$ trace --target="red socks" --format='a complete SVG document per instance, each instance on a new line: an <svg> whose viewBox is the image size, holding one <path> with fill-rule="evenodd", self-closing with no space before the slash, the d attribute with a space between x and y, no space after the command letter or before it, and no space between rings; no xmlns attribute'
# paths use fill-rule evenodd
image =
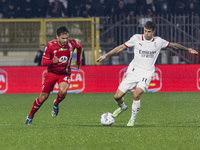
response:
<svg viewBox="0 0 200 150"><path fill-rule="evenodd" d="M41 106L43 104L39 102L39 98L40 97L36 98L34 102L31 110L28 116L30 117L34 117L34 115Z"/></svg>
<svg viewBox="0 0 200 150"><path fill-rule="evenodd" d="M59 91L56 99L54 102L57 106L64 98L65 98L67 94L63 95L60 95Z"/></svg>
<svg viewBox="0 0 200 150"><path fill-rule="evenodd" d="M30 117L34 117L34 115L41 106L42 104L44 104L39 102L39 98L40 97L36 98L32 106L32 108L28 116ZM64 99L67 94L65 95L60 95L60 93L58 93L56 100L53 102L57 105Z"/></svg>

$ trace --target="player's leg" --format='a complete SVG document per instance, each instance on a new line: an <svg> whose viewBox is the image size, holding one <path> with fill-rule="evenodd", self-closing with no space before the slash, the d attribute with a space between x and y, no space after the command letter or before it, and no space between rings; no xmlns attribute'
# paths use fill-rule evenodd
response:
<svg viewBox="0 0 200 150"><path fill-rule="evenodd" d="M127 76L120 84L117 91L116 92L114 97L116 101L119 106L120 107L113 112L113 116L116 117L120 114L125 110L127 110L128 107L125 105L124 100L124 95L136 85L136 82L134 81L132 76L128 75Z"/></svg>
<svg viewBox="0 0 200 150"><path fill-rule="evenodd" d="M143 93L147 91L149 85L151 80L152 75L151 73L148 77L144 77L141 75L140 81L139 81L135 90L133 94L133 98L132 111L131 117L127 125L128 126L134 126L134 123L140 108L140 98Z"/></svg>
<svg viewBox="0 0 200 150"><path fill-rule="evenodd" d="M50 93L41 92L39 96L40 97L38 97L35 99L30 112L27 117L26 120L25 124L29 124L28 125L32 124L32 120L35 114L42 105L43 103L48 97Z"/></svg>
<svg viewBox="0 0 200 150"><path fill-rule="evenodd" d="M57 97L55 101L55 105L56 103L57 105L66 97L68 89L69 89L69 84L65 82L61 82L59 85L59 91L57 95Z"/></svg>
<svg viewBox="0 0 200 150"><path fill-rule="evenodd" d="M29 126L32 122L32 120L35 114L42 105L44 102L44 101L48 99L50 93L53 89L54 85L55 84L57 80L57 76L55 74L51 73L47 73L45 77L44 82L42 87L42 91L39 96L40 97L36 98L34 102L31 110L28 116L27 116L25 124L29 124Z"/></svg>
<svg viewBox="0 0 200 150"><path fill-rule="evenodd" d="M70 77L71 76L63 76L58 80L59 88L59 92L58 92L56 100L55 99L54 104L52 112L52 117L56 117L58 115L59 107L59 103L63 101L67 94L67 92L69 88L70 84L69 85L70 79L69 81Z"/></svg>
<svg viewBox="0 0 200 150"><path fill-rule="evenodd" d="M138 87L137 87L134 92L133 95L132 111L131 117L127 125L128 126L134 126L134 123L140 108L140 97L144 92L144 90Z"/></svg>
<svg viewBox="0 0 200 150"><path fill-rule="evenodd" d="M124 107L125 103L124 105L124 97L122 97L126 94L119 89L117 89L116 94L115 92L114 98L119 107Z"/></svg>
<svg viewBox="0 0 200 150"><path fill-rule="evenodd" d="M120 114L125 110L127 109L127 107L124 102L124 97L122 97L126 94L123 92L119 89L118 88L114 96L116 102L119 107L120 108L118 108L113 112L113 116L116 117Z"/></svg>

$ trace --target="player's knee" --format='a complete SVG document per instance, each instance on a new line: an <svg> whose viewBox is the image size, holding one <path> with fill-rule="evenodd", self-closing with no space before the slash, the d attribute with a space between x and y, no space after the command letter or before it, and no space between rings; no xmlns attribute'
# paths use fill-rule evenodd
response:
<svg viewBox="0 0 200 150"><path fill-rule="evenodd" d="M140 100L141 95L144 93L143 89L139 88L136 88L136 89L133 94L133 99L136 100Z"/></svg>
<svg viewBox="0 0 200 150"><path fill-rule="evenodd" d="M39 97L39 101L42 102L43 102L48 99L49 95L49 93L41 93Z"/></svg>
<svg viewBox="0 0 200 150"><path fill-rule="evenodd" d="M135 91L133 94L133 99L136 100L140 100L140 98L142 94L143 93L137 92Z"/></svg>
<svg viewBox="0 0 200 150"><path fill-rule="evenodd" d="M60 95L64 95L62 96L66 95L68 90L69 86L61 86L60 85L59 90Z"/></svg>
<svg viewBox="0 0 200 150"><path fill-rule="evenodd" d="M118 101L122 99L122 97L126 94L124 93L120 90L118 89L114 96L115 100Z"/></svg>
<svg viewBox="0 0 200 150"><path fill-rule="evenodd" d="M135 100L139 100L140 98L140 94L141 96L140 91L139 93L136 89L133 94L133 99Z"/></svg>
<svg viewBox="0 0 200 150"><path fill-rule="evenodd" d="M59 91L60 95L65 96L67 94L67 90L61 89Z"/></svg>
<svg viewBox="0 0 200 150"><path fill-rule="evenodd" d="M118 101L119 100L122 98L120 95L116 94L114 95L114 99Z"/></svg>
<svg viewBox="0 0 200 150"><path fill-rule="evenodd" d="M140 95L136 94L133 94L133 99L135 100L139 100L140 99Z"/></svg>

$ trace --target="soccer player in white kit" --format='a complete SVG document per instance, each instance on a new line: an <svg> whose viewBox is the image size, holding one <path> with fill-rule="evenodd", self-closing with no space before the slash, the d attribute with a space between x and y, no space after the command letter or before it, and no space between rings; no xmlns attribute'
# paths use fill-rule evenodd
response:
<svg viewBox="0 0 200 150"><path fill-rule="evenodd" d="M197 54L199 53L195 50L191 48L187 48L183 46L176 43L171 43L161 38L156 36L156 37L153 36L156 31L156 25L155 23L151 21L147 21L144 26L144 34L136 34L131 37L128 41L123 44L118 46L109 52L102 56L97 59L97 62L104 60L107 56L118 53L127 48L134 47L134 58L129 65L127 70L125 79L121 82L114 96L114 97L116 101L119 106L120 107L113 112L113 116L116 117L122 112L127 109L127 107L124 102L124 95L129 91L136 87L133 94L132 112L131 117L127 125L128 126L134 126L134 123L137 115L140 108L140 98L143 93L146 92L149 86L152 76L154 73L155 69L154 65L159 54L161 49L169 47L181 50L185 50L188 51L193 54Z"/></svg>

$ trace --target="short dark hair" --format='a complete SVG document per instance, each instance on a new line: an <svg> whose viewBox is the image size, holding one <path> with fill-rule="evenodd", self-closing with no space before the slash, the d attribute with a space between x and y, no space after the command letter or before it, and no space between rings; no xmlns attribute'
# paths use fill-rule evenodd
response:
<svg viewBox="0 0 200 150"><path fill-rule="evenodd" d="M151 21L147 21L144 26L146 29L152 29L154 32L156 29L156 24L155 23Z"/></svg>
<svg viewBox="0 0 200 150"><path fill-rule="evenodd" d="M40 46L47 46L45 44L41 44Z"/></svg>
<svg viewBox="0 0 200 150"><path fill-rule="evenodd" d="M69 30L64 26L60 26L57 30L57 35L60 36L62 34L69 34Z"/></svg>

